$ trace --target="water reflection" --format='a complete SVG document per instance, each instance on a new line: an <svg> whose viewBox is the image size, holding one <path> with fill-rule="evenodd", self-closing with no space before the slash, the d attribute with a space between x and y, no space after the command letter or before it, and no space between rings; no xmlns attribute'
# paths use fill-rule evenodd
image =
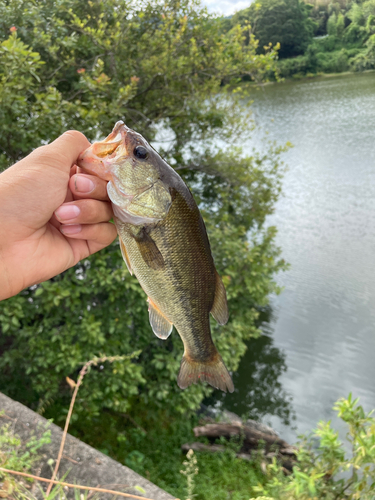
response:
<svg viewBox="0 0 375 500"><path fill-rule="evenodd" d="M331 408L335 401L352 391L368 412L375 407L375 391L373 382L375 377L375 268L373 264L375 249L375 158L374 138L375 120L375 72L366 74L268 86L255 98L253 109L258 124L269 131L269 138L283 144L290 140L295 146L283 157L289 168L283 183L283 193L269 222L278 228L276 242L290 268L276 278L285 291L271 302L277 316L273 324L275 345L286 353L288 370L281 375L281 382L286 391L292 395L296 416L297 432L281 427L276 420L271 422L287 441L293 442L297 434L311 431L319 420L333 420L333 425L340 429L340 424ZM262 133L258 130L253 142L248 144L249 149L254 146L261 148Z"/></svg>
<svg viewBox="0 0 375 500"><path fill-rule="evenodd" d="M276 417L285 425L289 425L295 418L292 403L292 399L283 388L280 378L287 369L285 353L274 345L272 325L272 312L270 308L262 314L261 321L262 336L257 339L251 339L248 344L248 350L242 359L238 371L232 375L236 391L226 394L216 391L204 402L207 406L217 404L243 417L266 422L270 416Z"/></svg>

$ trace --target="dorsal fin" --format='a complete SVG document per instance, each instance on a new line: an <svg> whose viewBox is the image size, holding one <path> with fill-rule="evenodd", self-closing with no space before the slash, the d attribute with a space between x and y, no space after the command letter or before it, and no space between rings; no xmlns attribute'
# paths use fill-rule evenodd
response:
<svg viewBox="0 0 375 500"><path fill-rule="evenodd" d="M129 272L131 275L133 274L130 262L126 248L124 243L120 236L119 235L119 239L121 251L122 255L127 267Z"/></svg>
<svg viewBox="0 0 375 500"><path fill-rule="evenodd" d="M211 310L211 314L220 325L223 325L227 323L229 315L225 288L219 275L216 270L216 281L215 296L213 305Z"/></svg>
<svg viewBox="0 0 375 500"><path fill-rule="evenodd" d="M149 318L151 326L155 335L160 338L164 340L168 338L171 333L173 328L173 324L168 320L160 310L152 301L148 296L149 309L148 307L149 314Z"/></svg>

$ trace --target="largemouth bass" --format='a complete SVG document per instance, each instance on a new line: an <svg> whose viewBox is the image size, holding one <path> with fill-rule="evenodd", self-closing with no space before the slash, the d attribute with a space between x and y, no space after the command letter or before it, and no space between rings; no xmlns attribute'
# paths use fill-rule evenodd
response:
<svg viewBox="0 0 375 500"><path fill-rule="evenodd" d="M159 155L140 134L128 128L121 121L116 124L112 132L104 141L95 143L79 156L78 165L88 172L108 181L107 189L113 208L122 254L130 273L135 275L148 297L149 320L155 335L164 340L171 334L174 325L184 343L184 353L177 382L182 389L201 380L225 392L234 390L233 382L212 340L209 319L210 312L220 325L228 321L228 312L225 288L220 277L216 271L204 222L191 193L181 178Z"/></svg>

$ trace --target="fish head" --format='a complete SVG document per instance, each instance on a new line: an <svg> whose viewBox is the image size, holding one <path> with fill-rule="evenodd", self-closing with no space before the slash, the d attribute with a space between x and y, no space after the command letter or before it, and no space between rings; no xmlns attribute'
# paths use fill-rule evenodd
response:
<svg viewBox="0 0 375 500"><path fill-rule="evenodd" d="M115 215L124 222L140 225L154 223L165 218L172 203L172 198L168 187L161 178L159 165L161 158L140 134L128 128L123 122L119 120L111 133L104 141L94 143L80 155L77 164L89 173L108 181L107 192L112 203Z"/></svg>

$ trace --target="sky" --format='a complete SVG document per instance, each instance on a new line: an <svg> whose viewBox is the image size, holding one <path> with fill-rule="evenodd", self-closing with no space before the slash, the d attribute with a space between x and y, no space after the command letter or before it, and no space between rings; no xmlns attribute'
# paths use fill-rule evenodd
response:
<svg viewBox="0 0 375 500"><path fill-rule="evenodd" d="M224 15L233 15L236 11L240 10L249 6L252 0L202 0L202 4L206 6L210 12L215 12Z"/></svg>

